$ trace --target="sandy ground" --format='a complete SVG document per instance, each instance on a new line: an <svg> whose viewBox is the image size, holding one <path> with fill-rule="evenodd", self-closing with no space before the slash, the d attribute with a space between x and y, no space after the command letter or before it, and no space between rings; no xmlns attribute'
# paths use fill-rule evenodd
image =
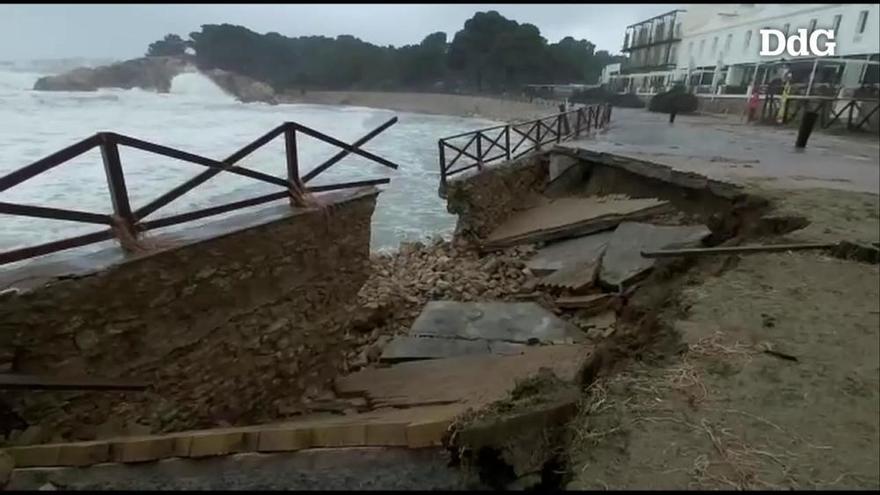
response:
<svg viewBox="0 0 880 495"><path fill-rule="evenodd" d="M387 109L408 112L473 117L499 121L527 120L559 112L554 105L545 103L533 103L495 98L444 94L340 91L338 92L308 92L304 95L296 93L284 95L280 100L286 103L299 103L358 106Z"/></svg>
<svg viewBox="0 0 880 495"><path fill-rule="evenodd" d="M572 426L571 466L574 477L568 488L768 489L880 489L880 271L876 265L845 261L812 252L704 259L671 289L660 319L665 337L646 349L642 359L626 363L621 370L596 381L585 396L582 414ZM880 206L877 195L813 189L770 193L788 209L800 211L812 221L808 227L785 236L784 240L805 241L839 239L840 234L877 241Z"/></svg>

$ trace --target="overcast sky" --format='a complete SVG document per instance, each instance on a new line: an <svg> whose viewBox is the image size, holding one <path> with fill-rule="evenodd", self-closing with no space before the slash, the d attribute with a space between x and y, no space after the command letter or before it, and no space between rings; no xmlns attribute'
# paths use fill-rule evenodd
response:
<svg viewBox="0 0 880 495"><path fill-rule="evenodd" d="M94 4L26 5L0 4L0 60L14 60L79 57L102 58L129 58L143 55L149 43L171 32L185 37L202 24L225 23L240 24L260 33L275 31L286 36L350 34L375 44L396 46L418 42L430 32L445 31L450 39L476 11L497 10L507 18L536 25L551 43L567 36L589 39L600 48L616 53L622 45L624 26L675 8L675 4L313 4L216 4L158 4L100 5Z"/></svg>

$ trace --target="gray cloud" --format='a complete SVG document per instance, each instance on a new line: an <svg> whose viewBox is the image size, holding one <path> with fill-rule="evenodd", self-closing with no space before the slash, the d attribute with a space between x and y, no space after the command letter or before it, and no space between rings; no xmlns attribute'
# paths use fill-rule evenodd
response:
<svg viewBox="0 0 880 495"><path fill-rule="evenodd" d="M477 11L496 10L508 18L536 25L550 42L554 42L566 36L588 39L601 48L616 53L622 44L624 26L675 8L669 4L360 4L289 4L236 5L226 4L104 5L86 4L26 5L0 4L0 61L45 58L89 57L127 58L142 55L149 43L171 32L184 36L207 23L229 23L242 25L258 32L274 31L287 36L351 34L371 43L396 46L419 42L424 35L437 31L445 31L450 37Z"/></svg>

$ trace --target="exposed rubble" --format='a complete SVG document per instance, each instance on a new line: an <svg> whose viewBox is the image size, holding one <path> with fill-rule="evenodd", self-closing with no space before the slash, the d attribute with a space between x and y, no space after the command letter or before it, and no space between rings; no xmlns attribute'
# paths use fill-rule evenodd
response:
<svg viewBox="0 0 880 495"><path fill-rule="evenodd" d="M375 255L372 259L372 274L358 294L358 303L351 308L347 331L357 334L360 345L348 352L344 371L352 371L378 360L382 348L392 336L406 334L425 305L432 300L442 299L458 301L514 301L523 284L535 277L525 266L524 259L535 252L533 246L521 246L482 256L475 247L460 243L453 243L437 238L428 245L418 242L402 244L396 253Z"/></svg>

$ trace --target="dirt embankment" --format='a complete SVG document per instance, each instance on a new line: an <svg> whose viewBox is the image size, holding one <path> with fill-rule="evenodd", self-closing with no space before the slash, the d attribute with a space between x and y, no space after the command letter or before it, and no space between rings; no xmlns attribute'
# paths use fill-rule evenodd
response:
<svg viewBox="0 0 880 495"><path fill-rule="evenodd" d="M620 358L589 385L581 404L579 417L570 424L572 441L569 448L570 489L657 489L805 489L878 488L880 425L878 417L880 327L880 272L877 265L838 259L820 251L704 258L683 275L664 282L656 278L631 302L629 310L644 313L630 331L620 332L609 346ZM811 223L807 227L773 239L752 239L748 243L795 242L866 238L876 240L878 203L877 195L821 190L807 190L789 194L768 192L778 209L802 211Z"/></svg>
<svg viewBox="0 0 880 495"><path fill-rule="evenodd" d="M473 117L499 121L527 120L557 113L558 109L552 103L518 101L487 97L429 93L381 92L336 91L310 91L303 93L293 92L278 96L281 103L296 103L359 106L387 109L406 112Z"/></svg>

